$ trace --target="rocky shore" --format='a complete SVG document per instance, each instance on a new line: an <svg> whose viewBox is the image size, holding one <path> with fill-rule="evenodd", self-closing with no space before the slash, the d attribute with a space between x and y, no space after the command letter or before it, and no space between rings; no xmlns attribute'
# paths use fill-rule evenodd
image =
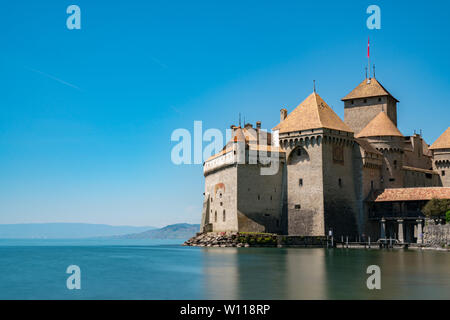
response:
<svg viewBox="0 0 450 320"><path fill-rule="evenodd" d="M210 232L208 233L200 233L188 240L183 244L186 246L215 247L327 247L326 237L314 236L307 237L299 236L286 236L268 233L227 232Z"/></svg>
<svg viewBox="0 0 450 320"><path fill-rule="evenodd" d="M278 238L276 234L260 233L249 233L227 232L211 232L207 233L198 234L185 242L183 245L188 246L213 247L248 247L252 246L263 247L276 247L277 245Z"/></svg>

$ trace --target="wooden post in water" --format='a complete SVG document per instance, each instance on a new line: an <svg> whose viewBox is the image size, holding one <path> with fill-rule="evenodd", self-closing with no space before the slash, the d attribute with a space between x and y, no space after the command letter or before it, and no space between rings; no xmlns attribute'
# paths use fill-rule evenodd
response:
<svg viewBox="0 0 450 320"><path fill-rule="evenodd" d="M368 238L368 246L370 249L370 235Z"/></svg>
<svg viewBox="0 0 450 320"><path fill-rule="evenodd" d="M346 248L348 248L348 236L346 236Z"/></svg>

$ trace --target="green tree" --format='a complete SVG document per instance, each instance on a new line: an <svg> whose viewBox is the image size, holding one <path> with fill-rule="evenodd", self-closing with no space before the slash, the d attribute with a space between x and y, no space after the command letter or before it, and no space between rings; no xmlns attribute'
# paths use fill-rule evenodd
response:
<svg viewBox="0 0 450 320"><path fill-rule="evenodd" d="M425 215L429 218L431 218L437 220L441 219L444 216L448 217L447 216L450 211L450 199L431 199L423 208L422 210Z"/></svg>
<svg viewBox="0 0 450 320"><path fill-rule="evenodd" d="M450 223L450 211L449 209L446 213L446 223Z"/></svg>

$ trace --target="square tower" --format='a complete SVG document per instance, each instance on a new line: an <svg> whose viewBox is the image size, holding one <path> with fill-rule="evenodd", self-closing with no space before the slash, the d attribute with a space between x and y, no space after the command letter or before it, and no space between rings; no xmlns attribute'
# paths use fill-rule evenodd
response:
<svg viewBox="0 0 450 320"><path fill-rule="evenodd" d="M368 78L363 81L346 96L341 100L344 101L344 122L357 134L374 118L380 113L384 111L392 122L397 126L397 104L398 100L393 97L375 78Z"/></svg>
<svg viewBox="0 0 450 320"><path fill-rule="evenodd" d="M324 236L331 230L337 235L353 234L357 232L356 218L357 212L355 197L353 154L354 139L352 130L346 125L318 94L314 93L308 97L282 121L279 125L274 128L274 136L279 138L280 146L286 154L287 190L286 216L287 222L286 233L290 235L307 236Z"/></svg>

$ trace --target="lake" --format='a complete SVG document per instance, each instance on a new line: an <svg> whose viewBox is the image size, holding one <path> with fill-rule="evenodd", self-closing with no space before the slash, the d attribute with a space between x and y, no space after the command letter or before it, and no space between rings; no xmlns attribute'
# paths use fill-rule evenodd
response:
<svg viewBox="0 0 450 320"><path fill-rule="evenodd" d="M285 248L216 248L182 247L181 240L0 240L0 299L450 299L450 253L435 251L359 249ZM68 265L78 265L81 270L81 290L68 290L66 285ZM369 275L365 272L369 265L378 265L381 270L381 290L369 290L365 284Z"/></svg>

